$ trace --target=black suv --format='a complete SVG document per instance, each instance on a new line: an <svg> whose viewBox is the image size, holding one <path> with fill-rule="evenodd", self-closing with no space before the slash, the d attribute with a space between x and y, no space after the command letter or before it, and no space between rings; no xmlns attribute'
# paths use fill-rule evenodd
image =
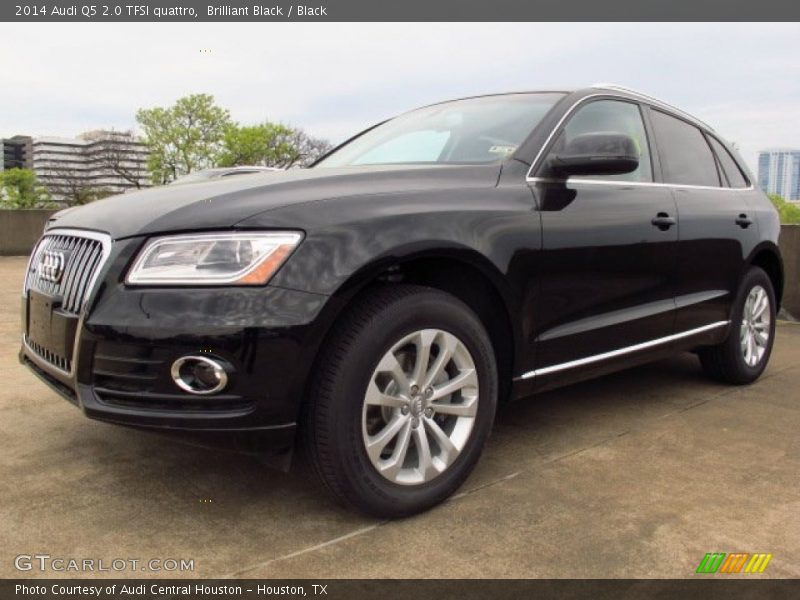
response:
<svg viewBox="0 0 800 600"><path fill-rule="evenodd" d="M727 383L747 384L759 377L768 362L783 284L776 212L730 147L706 124L656 99L614 85L569 92L514 93L461 99L410 111L353 137L308 169L166 187L115 197L67 212L51 222L32 255L23 290L23 362L90 417L117 424L218 437L229 432L279 456L290 456L297 428L322 482L342 501L376 516L406 516L442 501L464 481L475 464L491 428L498 402L685 351L695 351L708 374Z"/></svg>

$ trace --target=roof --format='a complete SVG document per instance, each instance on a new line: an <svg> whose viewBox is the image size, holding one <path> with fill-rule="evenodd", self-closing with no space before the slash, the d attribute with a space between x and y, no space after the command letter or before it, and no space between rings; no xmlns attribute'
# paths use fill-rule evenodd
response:
<svg viewBox="0 0 800 600"><path fill-rule="evenodd" d="M715 130L708 124L691 114L651 95L620 85L612 83L597 83L585 88L534 90L514 91L475 95L441 101L413 109L424 108L461 100L467 100L486 97L522 94L570 94L584 92L592 92L596 93L605 91L617 95L623 95L633 99L637 99L678 115L694 124L712 132Z"/></svg>
<svg viewBox="0 0 800 600"><path fill-rule="evenodd" d="M589 89L596 90L603 90L613 92L619 92L644 101L679 115L688 120L710 131L714 131L712 127L695 116L664 101L652 96L631 88L612 83L597 83L592 85Z"/></svg>

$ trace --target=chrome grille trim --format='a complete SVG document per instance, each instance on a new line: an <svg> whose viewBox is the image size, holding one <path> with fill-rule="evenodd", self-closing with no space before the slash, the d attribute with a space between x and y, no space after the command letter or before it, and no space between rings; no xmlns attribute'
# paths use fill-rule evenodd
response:
<svg viewBox="0 0 800 600"><path fill-rule="evenodd" d="M27 296L29 290L34 290L41 293L53 296L60 296L62 300L62 310L78 316L93 288L102 266L110 253L111 240L108 235L91 231L67 229L53 229L46 232L40 240L31 256L24 284L23 295ZM40 276L37 270L40 262L45 252L64 252L67 256L63 274L56 282Z"/></svg>
<svg viewBox="0 0 800 600"><path fill-rule="evenodd" d="M111 252L111 238L106 234L85 230L62 228L54 228L45 232L32 253L26 272L23 289L23 298L27 298L29 290L33 290L62 298L62 310L71 313L79 318L71 359L57 355L41 347L23 334L23 344L29 354L30 359L40 368L71 379L75 372L83 317L82 312L86 301L94 289L98 277ZM53 249L69 254L63 273L56 283L37 277L37 267L44 252Z"/></svg>

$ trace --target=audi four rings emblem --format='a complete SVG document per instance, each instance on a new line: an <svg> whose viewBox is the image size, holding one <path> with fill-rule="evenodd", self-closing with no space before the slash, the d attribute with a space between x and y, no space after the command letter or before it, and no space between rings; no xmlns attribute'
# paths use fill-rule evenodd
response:
<svg viewBox="0 0 800 600"><path fill-rule="evenodd" d="M63 274L66 260L63 252L59 251L45 251L43 254L39 264L39 270L40 278L46 281L57 283L59 282Z"/></svg>

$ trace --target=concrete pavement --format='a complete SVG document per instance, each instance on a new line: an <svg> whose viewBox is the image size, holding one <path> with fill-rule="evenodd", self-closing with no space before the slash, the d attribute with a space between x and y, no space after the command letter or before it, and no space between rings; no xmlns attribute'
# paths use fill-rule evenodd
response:
<svg viewBox="0 0 800 600"><path fill-rule="evenodd" d="M263 469L253 458L190 446L159 436L89 421L17 363L19 304L24 258L0 258L0 440L0 577L43 577L37 570L18 572L13 565L16 555L42 553L65 558L195 559L193 572L120 571L105 576L238 577L691 577L706 552L768 552L774 555L763 577L800 577L800 325L780 323L772 362L760 382L748 387L727 387L705 380L694 356L687 355L548 393L508 406L502 413L479 466L456 497L424 515L398 522L381 522L345 511L329 501L302 462L288 474ZM88 573L48 572L46 576L84 576Z"/></svg>

